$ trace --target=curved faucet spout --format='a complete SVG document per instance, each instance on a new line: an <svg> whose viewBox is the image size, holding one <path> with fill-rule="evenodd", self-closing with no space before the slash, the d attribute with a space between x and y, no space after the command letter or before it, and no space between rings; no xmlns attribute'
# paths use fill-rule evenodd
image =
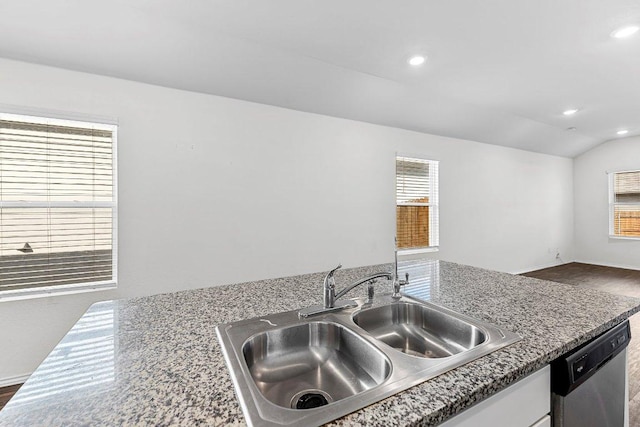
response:
<svg viewBox="0 0 640 427"><path fill-rule="evenodd" d="M349 285L344 289L339 292L334 296L336 300L340 298L354 288L360 285L368 282L373 281L379 278L386 278L389 280L393 281L394 273L390 272L379 272L381 273L376 273L372 275L359 280Z"/></svg>
<svg viewBox="0 0 640 427"><path fill-rule="evenodd" d="M323 305L307 307L300 310L298 314L300 318L305 318L314 315L325 313L350 307L355 307L359 304L354 300L343 300L336 303L337 300L345 295L354 288L365 283L370 283L367 290L368 302L373 301L374 290L373 284L377 278L385 278L392 282L394 291L392 297L397 299L401 297L400 288L409 282L407 273L404 280L398 279L397 264L397 255L396 258L396 264L394 270L390 272L379 272L358 280L336 293L336 287L334 275L342 266L341 264L327 273L324 279L323 288Z"/></svg>

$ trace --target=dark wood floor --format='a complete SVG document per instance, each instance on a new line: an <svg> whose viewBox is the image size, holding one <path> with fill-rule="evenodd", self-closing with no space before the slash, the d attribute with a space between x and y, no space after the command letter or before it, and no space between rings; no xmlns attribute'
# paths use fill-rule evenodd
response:
<svg viewBox="0 0 640 427"><path fill-rule="evenodd" d="M640 297L640 271L578 263L570 263L559 266L522 274L531 277L579 286L584 286L615 294L636 297ZM631 333L632 339L628 348L629 386L629 426L640 426L640 312L630 318Z"/></svg>
<svg viewBox="0 0 640 427"><path fill-rule="evenodd" d="M9 400L18 390L20 388L22 384L17 384L19 385L16 385L5 387L0 388L0 410L4 407Z"/></svg>

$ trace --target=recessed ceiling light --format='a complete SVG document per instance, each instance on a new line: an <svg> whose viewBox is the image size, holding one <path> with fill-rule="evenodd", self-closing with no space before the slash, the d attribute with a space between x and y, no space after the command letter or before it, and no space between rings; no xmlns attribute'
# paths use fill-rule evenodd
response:
<svg viewBox="0 0 640 427"><path fill-rule="evenodd" d="M619 39L624 38L626 38L634 34L640 30L640 26L628 26L620 28L611 33L611 37Z"/></svg>
<svg viewBox="0 0 640 427"><path fill-rule="evenodd" d="M618 136L619 135L624 135L628 133L629 131L625 129L621 130L620 130L616 132Z"/></svg>
<svg viewBox="0 0 640 427"><path fill-rule="evenodd" d="M413 56L408 59L408 63L413 66L419 66L425 63L426 59L426 57L421 55L417 55Z"/></svg>
<svg viewBox="0 0 640 427"><path fill-rule="evenodd" d="M567 116L573 115L579 111L578 109L568 109L563 112L564 115Z"/></svg>

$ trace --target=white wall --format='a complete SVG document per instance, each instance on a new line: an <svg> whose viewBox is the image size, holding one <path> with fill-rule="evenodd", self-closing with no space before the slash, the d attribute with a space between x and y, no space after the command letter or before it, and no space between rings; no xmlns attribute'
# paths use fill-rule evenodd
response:
<svg viewBox="0 0 640 427"><path fill-rule="evenodd" d="M440 160L441 222L439 258L513 273L556 264L555 247L570 261L572 237L572 160L268 106L0 59L0 103L27 107L115 117L119 120L119 282L118 290L0 303L0 344L5 351L0 351L0 380L31 372L93 301L137 296L265 278L327 270L341 261L346 267L388 262L393 259L395 211L394 202L395 152L412 153Z"/></svg>
<svg viewBox="0 0 640 427"><path fill-rule="evenodd" d="M608 206L608 183L607 172L611 172L640 169L640 137L629 137L623 139L608 141L574 159L574 201L575 223L574 227L576 260L581 262L636 269L640 269L640 240L630 240L609 238L608 233L609 229L608 224L609 219Z"/></svg>

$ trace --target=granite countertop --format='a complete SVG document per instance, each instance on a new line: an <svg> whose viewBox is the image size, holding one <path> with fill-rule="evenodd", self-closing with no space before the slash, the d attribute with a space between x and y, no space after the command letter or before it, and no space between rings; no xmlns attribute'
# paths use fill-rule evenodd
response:
<svg viewBox="0 0 640 427"><path fill-rule="evenodd" d="M294 309L320 303L323 272L292 277L200 289L125 300L95 303L56 347L0 414L0 426L147 425L245 425L244 419L215 334L215 326L222 323ZM439 261L402 263L401 270L411 271L412 283L405 292L520 334L523 340L330 423L335 426L354 425L435 425L544 366L557 357L614 326L640 309L640 299L612 295L598 291ZM391 264L340 270L336 275L338 287L371 273L391 269ZM378 284L378 292L390 292L390 283ZM362 296L364 289L356 288L349 296Z"/></svg>

